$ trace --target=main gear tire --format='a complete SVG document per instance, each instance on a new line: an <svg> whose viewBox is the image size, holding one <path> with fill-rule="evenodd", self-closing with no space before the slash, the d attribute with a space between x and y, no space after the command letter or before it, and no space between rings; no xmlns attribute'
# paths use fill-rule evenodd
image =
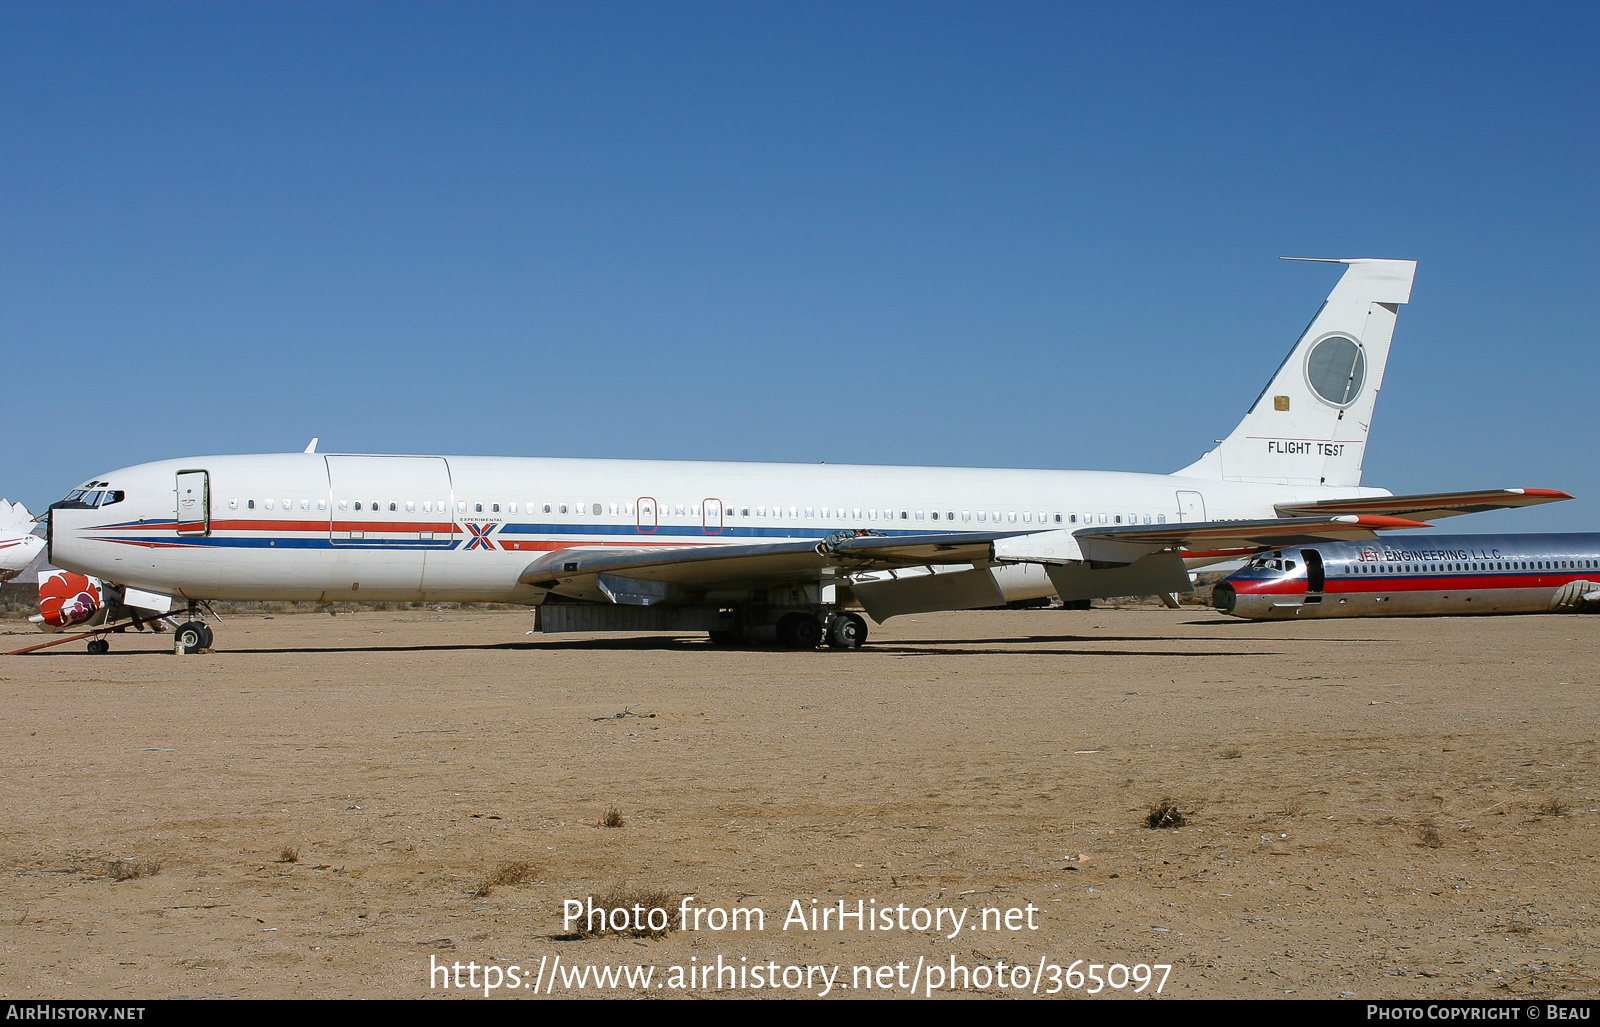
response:
<svg viewBox="0 0 1600 1027"><path fill-rule="evenodd" d="M830 647L844 649L858 648L864 644L868 634L868 627L864 618L852 613L844 613L834 617L829 626L827 633L827 642Z"/></svg>

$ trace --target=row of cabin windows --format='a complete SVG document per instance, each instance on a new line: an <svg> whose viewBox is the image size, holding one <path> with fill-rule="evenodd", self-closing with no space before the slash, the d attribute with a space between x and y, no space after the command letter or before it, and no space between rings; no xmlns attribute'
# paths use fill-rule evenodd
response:
<svg viewBox="0 0 1600 1027"><path fill-rule="evenodd" d="M1142 516L1137 514L1048 513L1043 511L960 511L961 522L1051 524L1139 524ZM803 507L789 505L786 515L792 519L803 519L957 521L956 511L919 510L884 508ZM339 511L414 512L447 514L450 505L448 500L366 501L341 499L336 502ZM607 504L580 502L525 503L525 513L605 516ZM723 504L722 517L785 517L782 506ZM634 504L609 503L611 516L656 516L656 509L651 503L641 503L637 515ZM495 514L503 512L501 503L456 501L456 513ZM701 504L659 504L660 516L702 517ZM293 499L266 499L259 502L264 510L294 510ZM1143 514L1142 524L1166 524L1166 514ZM313 500L303 498L298 501L299 511L310 511ZM518 502L505 503L505 513L519 514ZM315 510L327 511L328 499L315 499ZM243 500L245 510L257 510L257 499ZM229 509L240 509L240 499L229 498ZM716 516L717 507L709 508L710 516Z"/></svg>
<svg viewBox="0 0 1600 1027"><path fill-rule="evenodd" d="M271 510L279 509L279 503L283 511L290 511L294 509L294 501L286 498L281 500L273 499L260 500L262 509ZM298 501L298 510L305 511L312 509L312 500L303 498ZM315 500L315 510L326 511L328 507L328 500L324 498ZM249 510L257 510L257 500L253 499L242 500L244 509ZM228 508L232 510L240 509L241 500L231 497L228 501Z"/></svg>
<svg viewBox="0 0 1600 1027"><path fill-rule="evenodd" d="M1582 560L1530 561L1500 561L1457 563L1436 563L1347 565L1345 573L1364 574L1421 573L1425 572L1443 573L1522 570L1600 569L1600 560L1587 559Z"/></svg>

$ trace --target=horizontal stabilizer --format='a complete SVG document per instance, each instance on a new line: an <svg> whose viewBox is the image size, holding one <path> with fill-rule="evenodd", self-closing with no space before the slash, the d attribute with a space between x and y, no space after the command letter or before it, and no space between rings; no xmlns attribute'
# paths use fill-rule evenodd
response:
<svg viewBox="0 0 1600 1027"><path fill-rule="evenodd" d="M1193 554L1217 550L1256 547L1274 547L1329 540L1350 541L1376 538L1378 531L1432 527L1430 524L1404 518L1375 514L1344 514L1329 516L1146 525L1083 529L1074 533L1085 558L1094 562L1129 563L1148 553L1164 549L1180 550Z"/></svg>
<svg viewBox="0 0 1600 1027"><path fill-rule="evenodd" d="M1279 504L1274 507L1283 517L1302 517L1335 514L1379 514L1421 519L1432 519L1495 510L1539 505L1573 499L1571 495L1560 490L1527 488L1511 488L1449 493L1371 497Z"/></svg>

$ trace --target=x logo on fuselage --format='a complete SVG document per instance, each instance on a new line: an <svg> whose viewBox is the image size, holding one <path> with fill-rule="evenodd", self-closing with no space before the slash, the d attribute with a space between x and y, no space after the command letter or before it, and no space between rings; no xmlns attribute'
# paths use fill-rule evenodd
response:
<svg viewBox="0 0 1600 1027"><path fill-rule="evenodd" d="M488 537L496 525L490 524L479 525L468 523L466 526L473 535L464 549L470 550L480 547L491 551L496 548L494 542Z"/></svg>

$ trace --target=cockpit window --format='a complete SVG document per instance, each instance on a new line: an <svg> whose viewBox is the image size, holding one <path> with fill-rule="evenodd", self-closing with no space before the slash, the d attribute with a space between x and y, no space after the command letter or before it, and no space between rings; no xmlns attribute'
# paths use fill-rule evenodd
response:
<svg viewBox="0 0 1600 1027"><path fill-rule="evenodd" d="M72 491L62 500L52 505L52 509L90 509L122 501L125 496L125 492L117 491L77 489Z"/></svg>

